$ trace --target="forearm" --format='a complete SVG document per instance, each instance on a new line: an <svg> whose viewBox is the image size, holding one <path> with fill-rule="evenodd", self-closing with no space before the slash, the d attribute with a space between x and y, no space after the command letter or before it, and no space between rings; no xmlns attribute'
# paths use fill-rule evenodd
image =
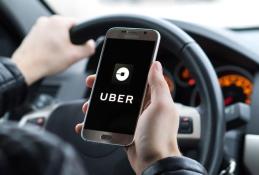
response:
<svg viewBox="0 0 259 175"><path fill-rule="evenodd" d="M0 117L7 111L12 109L20 105L24 100L26 96L27 88L24 77L20 71L17 67L10 59L6 58L0 58Z"/></svg>
<svg viewBox="0 0 259 175"><path fill-rule="evenodd" d="M169 157L158 161L153 164L144 171L142 175L161 175L165 174L170 175L170 174L175 175L207 175L207 171L205 169L201 164L196 161L186 157L182 156L183 157Z"/></svg>

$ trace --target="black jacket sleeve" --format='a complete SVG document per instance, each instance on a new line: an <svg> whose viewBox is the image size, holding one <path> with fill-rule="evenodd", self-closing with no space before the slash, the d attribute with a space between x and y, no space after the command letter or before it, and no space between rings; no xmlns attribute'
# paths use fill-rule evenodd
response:
<svg viewBox="0 0 259 175"><path fill-rule="evenodd" d="M207 171L205 169L201 164L194 160L186 157L169 157L164 159L163 159L156 162L145 170L142 175L207 175Z"/></svg>
<svg viewBox="0 0 259 175"><path fill-rule="evenodd" d="M39 131L39 129L34 126L27 125L24 127L18 127L16 123L2 122L0 125L0 174L3 175L12 175L16 174L21 175L89 175L85 170L80 158L76 152L73 147L63 141L59 138L45 131Z"/></svg>
<svg viewBox="0 0 259 175"><path fill-rule="evenodd" d="M20 105L24 100L26 96L27 92L27 86L25 82L25 80L22 74L16 66L10 59L6 58L0 57L0 117L7 111L12 109Z"/></svg>

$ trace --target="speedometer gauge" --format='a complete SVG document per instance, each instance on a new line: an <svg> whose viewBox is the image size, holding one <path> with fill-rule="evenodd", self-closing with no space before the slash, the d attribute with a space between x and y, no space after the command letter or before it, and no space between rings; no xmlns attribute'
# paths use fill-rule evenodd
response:
<svg viewBox="0 0 259 175"><path fill-rule="evenodd" d="M252 76L250 73L243 69L239 67L233 66L224 66L216 69L218 77L219 83L221 87L223 93L225 106L226 106L239 102L245 103L249 105L250 103L251 105L251 96L253 91L253 87ZM195 89L191 97L191 104L192 106L196 106L200 104L200 100L197 89Z"/></svg>
<svg viewBox="0 0 259 175"><path fill-rule="evenodd" d="M252 75L250 73L243 69L239 67L233 66L225 66L218 68L217 71L218 76L220 85L221 86L224 97L224 104L227 106L238 102L242 102L247 104L251 104L251 97L253 89Z"/></svg>
<svg viewBox="0 0 259 175"><path fill-rule="evenodd" d="M252 90L253 86L251 81L246 77L242 75L236 74L227 74L220 77L219 78L219 82L223 92L224 96L224 103L226 106L232 104L236 102L243 102L247 104L250 104L251 102L251 98Z"/></svg>

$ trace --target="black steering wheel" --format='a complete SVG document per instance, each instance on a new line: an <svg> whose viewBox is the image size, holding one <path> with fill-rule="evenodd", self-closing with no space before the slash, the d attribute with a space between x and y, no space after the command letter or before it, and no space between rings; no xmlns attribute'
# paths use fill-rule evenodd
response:
<svg viewBox="0 0 259 175"><path fill-rule="evenodd" d="M181 150L195 150L193 155L188 155L195 158L203 164L211 175L217 174L222 160L223 138L225 129L223 100L221 91L215 71L206 55L196 42L186 33L171 23L166 21L142 16L128 15L115 15L102 17L92 20L86 22L74 27L71 31L71 39L74 44L81 44L91 38L97 39L100 36L104 35L108 29L114 26L144 28L151 28L159 31L161 35L161 47L165 47L171 50L178 58L182 60L185 65L191 72L197 83L197 87L199 91L201 100L201 105L197 108L190 107L178 104L181 116L189 117L192 121L193 128L191 133L182 133L178 135ZM74 133L74 125L83 120L83 115L81 111L82 100L77 102L71 102L58 105L50 114L46 125L46 129L62 138L73 145L78 151L86 165L90 174L104 174L108 175L121 174L133 174L132 169L131 171L124 149L119 147L86 142Z"/></svg>

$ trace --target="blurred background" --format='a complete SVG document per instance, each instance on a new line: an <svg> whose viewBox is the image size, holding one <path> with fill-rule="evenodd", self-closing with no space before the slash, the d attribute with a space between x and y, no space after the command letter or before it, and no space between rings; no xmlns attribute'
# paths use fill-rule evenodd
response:
<svg viewBox="0 0 259 175"><path fill-rule="evenodd" d="M214 27L245 28L259 26L259 0L44 0L55 10L62 15L74 17L83 20L109 14L140 14L158 17L161 17L186 21L204 25Z"/></svg>

